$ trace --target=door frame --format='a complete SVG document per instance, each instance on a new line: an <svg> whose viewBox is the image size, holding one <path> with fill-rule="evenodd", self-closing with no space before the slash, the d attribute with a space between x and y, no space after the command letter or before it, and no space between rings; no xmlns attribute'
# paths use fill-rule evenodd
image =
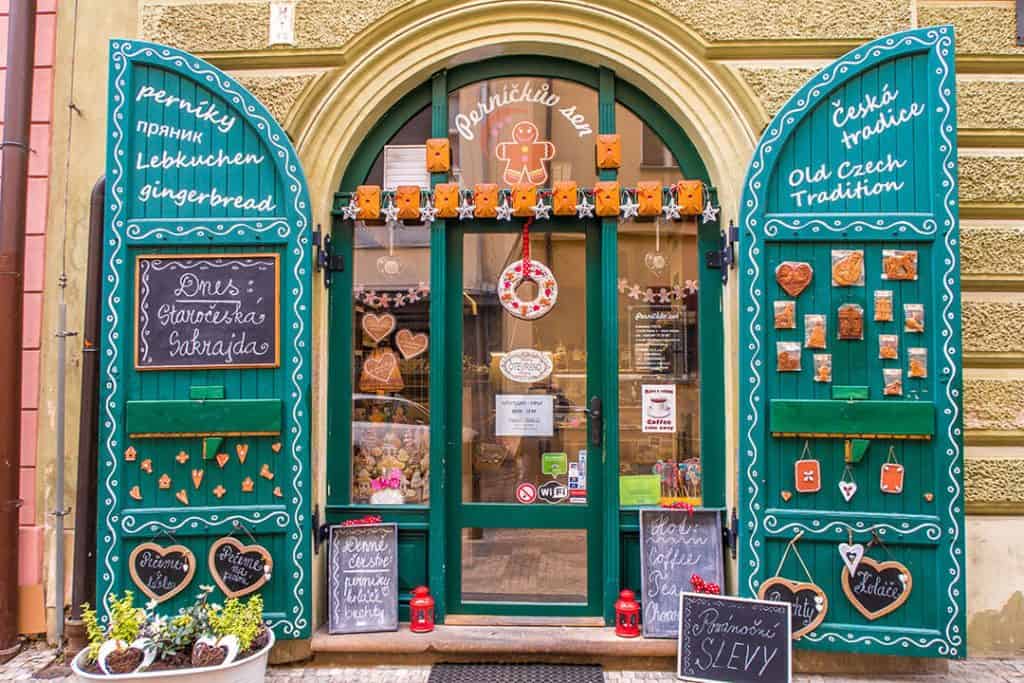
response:
<svg viewBox="0 0 1024 683"><path fill-rule="evenodd" d="M681 125L648 95L607 68L591 66L560 58L510 55L465 64L437 73L402 97L361 141L345 170L333 203L331 234L334 252L347 264L353 263L353 223L343 220L342 213L356 187L363 183L384 145L417 113L430 106L431 137L448 136L448 93L471 83L496 77L557 77L587 85L599 91L598 134L614 133L616 104L626 107L647 124L671 151L684 178L700 179L708 186L711 202L718 202L705 164ZM446 537L447 511L445 504L380 507L351 504L351 422L353 314L351 268L333 274L333 285L328 291L328 398L326 475L327 483L326 522L337 523L372 513L399 525L400 547L408 540L410 551L402 557L423 556L423 564L412 568L410 580L428 585L436 602L435 617L440 622L445 619L447 600ZM600 219L600 271L617 275L603 279L600 286L602 341L600 379L594 390L604 397L603 478L606 483L601 513L604 538L602 551L603 615L607 625L614 622L614 603L623 585L639 586L638 508L620 508L617 481L619 464L618 423L618 219ZM725 386L721 273L703 259L699 262L699 352L701 360L701 425L704 508L725 508ZM436 472L445 471L448 451L462 438L446 429L444 389L447 373L443 350L448 343L446 326L454 313L446 308L448 237L445 219L435 220L431 226L430 376L431 390L431 463ZM720 222L699 223L698 253L720 250ZM430 501L447 501L447 476L431 476ZM400 615L407 618L411 584L400 587ZM600 171L600 180L617 180L614 168ZM432 185L448 181L447 174L432 174Z"/></svg>
<svg viewBox="0 0 1024 683"><path fill-rule="evenodd" d="M446 614L557 617L591 617L603 615L602 577L604 573L603 548L605 541L603 512L606 475L603 466L597 466L587 478L587 505L464 503L462 499L462 392L450 389L463 387L462 365L464 308L463 301L463 247L465 234L515 234L521 229L522 221L518 219L506 224L487 224L480 221L448 223L447 230L448 243L446 309L447 359L446 430L456 437L447 441L445 473L449 494L445 500L447 523L444 531L447 557L446 587L448 597ZM587 532L587 604L526 602L463 602L461 597L462 553L461 539L463 530L470 527L491 528L579 529ZM601 379L603 339L600 292L602 285L600 220L555 217L531 227L533 233L583 234L586 239L585 285L586 289L587 365L586 403L595 395L604 402ZM604 434L598 447L589 441L591 415L587 414L587 463L604 463Z"/></svg>

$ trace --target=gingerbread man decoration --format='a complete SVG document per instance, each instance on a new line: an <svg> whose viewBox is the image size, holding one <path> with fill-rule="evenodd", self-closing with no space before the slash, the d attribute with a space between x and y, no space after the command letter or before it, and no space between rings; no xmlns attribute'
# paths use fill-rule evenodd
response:
<svg viewBox="0 0 1024 683"><path fill-rule="evenodd" d="M499 160L507 162L502 179L510 186L519 183L529 183L535 185L542 185L548 180L548 174L544 163L555 156L555 147L550 141L538 141L539 133L537 128L531 121L522 121L514 125L512 132L513 142L502 142L496 146L496 155Z"/></svg>

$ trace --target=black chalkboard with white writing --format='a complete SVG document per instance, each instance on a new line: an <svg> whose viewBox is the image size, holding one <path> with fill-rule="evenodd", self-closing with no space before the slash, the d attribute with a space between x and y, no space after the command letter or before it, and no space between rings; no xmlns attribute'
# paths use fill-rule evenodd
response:
<svg viewBox="0 0 1024 683"><path fill-rule="evenodd" d="M644 637L674 638L677 634L678 622L678 597L680 592L692 590L691 577L696 573L704 582L724 585L721 520L718 511L693 511L666 509L640 510L641 579L642 583L642 628Z"/></svg>
<svg viewBox="0 0 1024 683"><path fill-rule="evenodd" d="M788 683L791 679L791 642L789 604L740 598L691 593L684 593L679 596L679 613L677 674L680 678L708 683Z"/></svg>
<svg viewBox="0 0 1024 683"><path fill-rule="evenodd" d="M329 633L336 634L387 631L395 631L398 627L397 524L369 524L353 526L333 526L330 531L328 588L329 592Z"/></svg>
<svg viewBox="0 0 1024 683"><path fill-rule="evenodd" d="M222 255L218 254L176 255L141 255L136 260L136 369L176 369L277 367L279 363L279 285L278 256L274 254Z"/></svg>

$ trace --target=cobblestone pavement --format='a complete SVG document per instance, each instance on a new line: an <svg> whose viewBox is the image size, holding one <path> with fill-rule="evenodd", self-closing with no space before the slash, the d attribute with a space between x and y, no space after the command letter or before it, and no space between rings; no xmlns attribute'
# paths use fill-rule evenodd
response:
<svg viewBox="0 0 1024 683"><path fill-rule="evenodd" d="M975 659L962 662L951 662L949 674L881 678L871 677L850 678L838 676L796 675L793 683L849 683L871 681L878 683L889 681L896 683L918 682L923 683L1014 683L1024 681L1024 659L1006 660ZM301 680L321 683L427 683L430 666L383 666L364 668L339 668L308 666L270 667L266 683L293 683ZM56 683L74 680L68 675L61 676L59 670L51 670L49 677L44 670L53 661L54 651L37 642L28 646L17 656L5 665L0 665L0 681L29 681L45 679ZM645 672L616 671L605 673L606 683L665 683L678 681L672 672ZM497 681L481 681L481 683L501 683ZM43 670L42 676L35 675Z"/></svg>

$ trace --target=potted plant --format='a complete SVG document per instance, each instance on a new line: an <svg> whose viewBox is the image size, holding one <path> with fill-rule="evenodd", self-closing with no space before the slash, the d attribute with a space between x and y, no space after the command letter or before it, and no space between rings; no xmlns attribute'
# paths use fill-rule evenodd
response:
<svg viewBox="0 0 1024 683"><path fill-rule="evenodd" d="M209 603L208 597L214 588L203 585L194 603L170 617L157 614L155 600L143 607L135 607L133 592L126 590L123 597L109 596L110 620L105 629L100 625L95 611L86 606L83 615L90 644L72 660L72 668L79 681L102 681L143 680L147 683L201 681L205 683L259 681L264 679L269 652L275 640L271 629L262 621L263 603L260 595L254 595L245 602L230 597L223 605Z"/></svg>

